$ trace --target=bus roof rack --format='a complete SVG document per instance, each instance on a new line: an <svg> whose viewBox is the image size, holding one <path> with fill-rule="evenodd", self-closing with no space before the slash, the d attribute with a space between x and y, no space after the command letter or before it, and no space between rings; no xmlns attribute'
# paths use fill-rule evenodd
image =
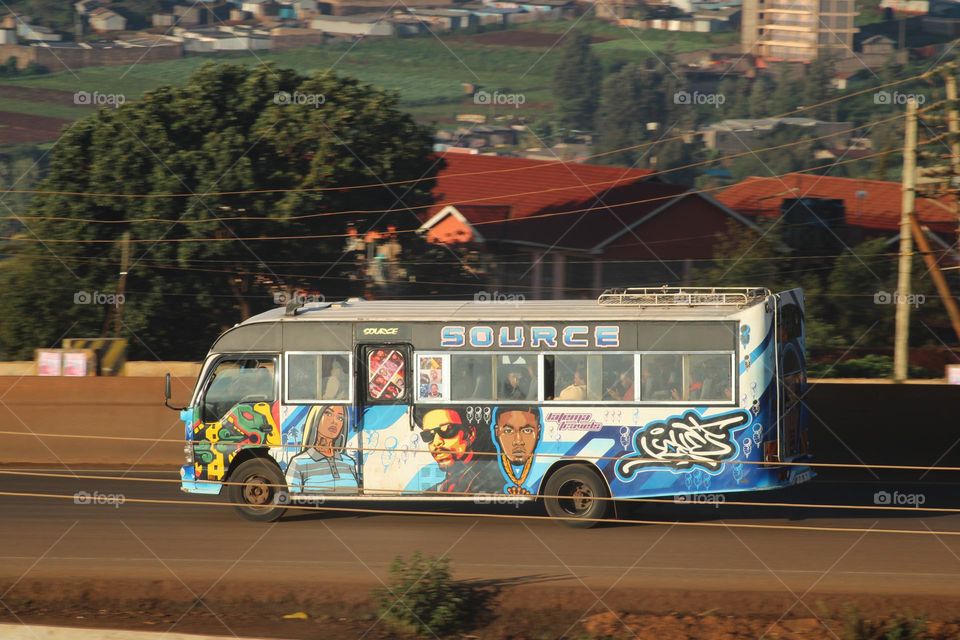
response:
<svg viewBox="0 0 960 640"><path fill-rule="evenodd" d="M621 306L725 306L729 305L744 306L754 301L763 299L770 295L770 289L755 287L673 287L664 286L655 288L635 287L605 290L597 299L599 305Z"/></svg>

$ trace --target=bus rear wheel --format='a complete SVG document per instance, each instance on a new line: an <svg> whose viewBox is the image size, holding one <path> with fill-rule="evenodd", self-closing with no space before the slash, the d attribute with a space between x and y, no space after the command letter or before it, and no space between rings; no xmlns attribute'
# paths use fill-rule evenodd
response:
<svg viewBox="0 0 960 640"><path fill-rule="evenodd" d="M229 499L241 516L249 520L259 522L272 522L280 518L286 510L287 493L284 478L276 466L262 459L254 458L241 463L230 476L228 490Z"/></svg>
<svg viewBox="0 0 960 640"><path fill-rule="evenodd" d="M544 503L548 515L562 520L563 524L578 528L590 528L607 517L610 505L609 495L606 485L596 472L586 465L576 464L561 468L549 478L544 489Z"/></svg>

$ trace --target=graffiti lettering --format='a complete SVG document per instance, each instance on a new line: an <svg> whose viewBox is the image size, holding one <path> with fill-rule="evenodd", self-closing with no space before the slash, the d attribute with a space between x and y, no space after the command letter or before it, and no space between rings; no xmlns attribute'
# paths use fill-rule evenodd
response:
<svg viewBox="0 0 960 640"><path fill-rule="evenodd" d="M747 411L737 410L705 418L695 411L687 411L682 416L672 418L664 422L654 422L635 434L633 442L634 452L626 455L617 462L615 469L618 477L624 481L631 481L639 471L652 467L669 467L682 470L698 467L714 471L720 468L721 464L736 454L736 444L732 432L750 423L751 416Z"/></svg>

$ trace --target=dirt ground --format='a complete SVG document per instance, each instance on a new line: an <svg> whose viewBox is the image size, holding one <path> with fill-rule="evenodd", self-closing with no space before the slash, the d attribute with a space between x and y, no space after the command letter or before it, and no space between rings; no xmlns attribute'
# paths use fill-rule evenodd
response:
<svg viewBox="0 0 960 640"><path fill-rule="evenodd" d="M55 140L59 137L62 129L69 121L57 118L2 111L0 111L0 144L18 144L44 142Z"/></svg>
<svg viewBox="0 0 960 640"><path fill-rule="evenodd" d="M462 637L514 640L548 638L606 638L736 640L764 637L773 640L810 640L843 636L847 614L855 607L863 616L879 623L888 619L892 611L925 617L926 637L936 640L960 637L960 605L956 602L898 598L893 600L837 596L797 605L795 597L768 594L622 591L593 593L578 588L524 587L492 587L489 601L463 631ZM400 634L380 619L368 590L336 585L302 584L281 592L262 589L252 583L247 590L236 586L214 598L191 594L176 582L70 582L57 585L29 581L19 584L4 601L9 609L0 608L0 622L19 622L92 628L111 628L255 636L304 640L318 638L395 638ZM490 585L473 585L484 590Z"/></svg>

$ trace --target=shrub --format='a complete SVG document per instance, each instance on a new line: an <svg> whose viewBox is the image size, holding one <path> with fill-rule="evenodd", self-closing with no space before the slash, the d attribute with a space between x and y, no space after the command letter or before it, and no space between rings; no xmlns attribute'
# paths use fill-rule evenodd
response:
<svg viewBox="0 0 960 640"><path fill-rule="evenodd" d="M925 627L925 621L921 618L900 615L896 615L885 620L870 620L861 616L855 609L847 614L846 623L842 640L923 640L929 637L924 633Z"/></svg>
<svg viewBox="0 0 960 640"><path fill-rule="evenodd" d="M388 588L375 590L374 595L382 619L399 630L409 633L443 636L462 630L469 622L469 610L464 587L452 579L449 559L425 557L419 552L415 552L408 561L398 556L390 566Z"/></svg>

